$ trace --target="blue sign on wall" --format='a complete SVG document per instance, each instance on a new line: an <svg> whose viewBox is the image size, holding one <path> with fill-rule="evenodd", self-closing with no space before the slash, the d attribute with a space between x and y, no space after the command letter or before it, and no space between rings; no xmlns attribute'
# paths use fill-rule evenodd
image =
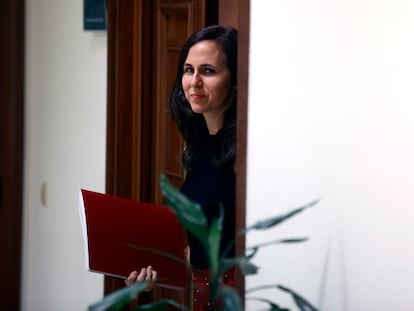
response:
<svg viewBox="0 0 414 311"><path fill-rule="evenodd" d="M106 0L84 0L84 31L102 30L106 30Z"/></svg>

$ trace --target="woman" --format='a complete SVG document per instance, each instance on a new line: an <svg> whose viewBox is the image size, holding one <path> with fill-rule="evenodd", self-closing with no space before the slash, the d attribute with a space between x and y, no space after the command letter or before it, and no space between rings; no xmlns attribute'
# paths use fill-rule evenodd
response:
<svg viewBox="0 0 414 311"><path fill-rule="evenodd" d="M235 174L234 169L236 153L236 96L237 74L237 30L216 25L204 28L194 33L185 43L180 54L176 79L169 98L169 111L173 120L177 123L180 132L185 142L185 148L181 157L181 161L187 173L181 189L182 193L192 200L200 204L209 221L219 216L221 206L224 211L224 219L221 250L223 251L233 238L235 231ZM195 287L208 287L208 259L201 245L190 233L188 237L189 247L189 261L193 270L193 280ZM126 284L131 284L137 280L156 279L156 271L149 267L142 269L140 274L133 272L127 280ZM193 310L203 310L202 300L206 297L198 296L195 291ZM230 284L234 283L232 275L226 275L224 282ZM233 249L229 256L235 255Z"/></svg>

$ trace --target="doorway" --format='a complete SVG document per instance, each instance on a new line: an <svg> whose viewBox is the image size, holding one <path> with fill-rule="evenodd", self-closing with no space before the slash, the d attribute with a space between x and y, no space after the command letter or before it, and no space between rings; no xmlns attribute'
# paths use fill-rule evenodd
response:
<svg viewBox="0 0 414 311"><path fill-rule="evenodd" d="M185 176L175 156L183 149L183 143L176 127L167 117L165 110L168 93L174 78L179 50L185 40L191 33L205 25L218 23L239 28L238 106L237 161L237 197L236 228L245 228L246 145L247 141L247 92L249 25L249 0L194 1L182 0L135 1L131 0L126 1L107 0L108 18L108 84L106 193L160 204L162 201L158 179L161 173L165 174L174 185L179 186ZM105 294L124 286L123 282L112 278L105 278ZM237 273L236 280L240 292L244 297L244 277ZM235 250L244 250L244 240L238 240ZM155 293L158 299L163 293Z"/></svg>

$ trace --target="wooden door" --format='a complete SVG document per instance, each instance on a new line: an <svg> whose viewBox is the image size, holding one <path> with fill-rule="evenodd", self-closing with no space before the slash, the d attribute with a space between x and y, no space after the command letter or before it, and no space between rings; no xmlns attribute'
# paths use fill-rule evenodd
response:
<svg viewBox="0 0 414 311"><path fill-rule="evenodd" d="M171 183L178 187L182 184L184 177L184 171L180 163L178 155L183 151L184 144L175 123L169 117L167 113L167 103L170 90L175 80L179 54L186 39L195 31L205 25L206 3L202 0L198 1L176 0L158 0L153 9L154 26L153 33L153 51L155 56L153 60L153 109L153 135L154 143L152 151L154 162L152 173L152 200L157 203L163 203L163 198L160 187L160 175L165 174ZM171 298L188 305L186 292L163 288L157 288L153 293L154 301L166 297Z"/></svg>
<svg viewBox="0 0 414 311"><path fill-rule="evenodd" d="M166 112L168 93L174 80L181 46L190 34L208 23L217 23L217 1L209 1L201 0L160 0L156 1L111 0L107 1L108 18L108 62L107 165L107 193L160 204L163 200L160 190L159 179L161 173L166 174L170 181L178 187L183 180L184 174L177 156L183 148L183 143L175 124L169 118ZM171 297L180 301L184 300L184 293L158 288L149 295L141 295L145 301L167 297ZM105 277L105 294L124 286L122 281L113 278Z"/></svg>
<svg viewBox="0 0 414 311"><path fill-rule="evenodd" d="M154 89L153 96L154 109L153 120L154 145L153 154L155 160L153 174L153 200L160 204L163 200L159 184L159 177L161 173L165 174L171 183L178 187L180 186L184 178L184 172L180 164L178 155L182 152L184 145L175 123L171 121L166 112L168 95L176 76L179 53L185 41L195 30L199 29L205 25L205 20L206 4L204 0L198 1L176 0L158 0L153 10L154 22L154 38L153 49L155 57L153 66L154 70L153 85Z"/></svg>
<svg viewBox="0 0 414 311"><path fill-rule="evenodd" d="M175 0L141 1L127 0L121 1L107 0L108 20L108 99L107 122L107 192L136 199L147 200L158 203L162 200L157 186L160 173L165 173L175 185L179 185L183 177L176 155L182 150L182 142L176 126L169 119L166 113L166 104L168 93L175 75L179 50L189 34L206 24L217 23L217 1L193 0Z"/></svg>

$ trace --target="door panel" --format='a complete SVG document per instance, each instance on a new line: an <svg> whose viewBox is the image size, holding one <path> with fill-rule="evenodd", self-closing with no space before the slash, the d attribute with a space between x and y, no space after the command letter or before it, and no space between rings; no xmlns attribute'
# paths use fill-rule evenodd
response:
<svg viewBox="0 0 414 311"><path fill-rule="evenodd" d="M159 178L163 172L173 185L179 188L184 179L184 171L180 164L179 155L184 147L184 142L175 124L167 114L167 103L170 90L175 80L179 54L182 46L190 34L204 25L205 7L204 1L158 1L154 9L154 32L155 36L154 47L155 62L153 66L154 77L153 81L154 91L154 115L153 121L154 145L153 152L155 160L153 171L153 200L158 203L163 203L163 198L161 192ZM153 293L155 301L166 296L187 305L187 292L164 288L157 288Z"/></svg>
<svg viewBox="0 0 414 311"><path fill-rule="evenodd" d="M154 148L154 152L155 158L153 190L155 202L161 203L163 200L159 184L159 177L161 173L164 173L172 184L179 188L184 178L184 173L179 161L179 155L184 148L184 144L174 122L172 122L166 112L169 93L175 79L179 53L182 46L190 34L204 25L205 7L204 1L173 1L158 1L155 9L155 24L154 31L156 39L154 43L154 50L156 57L154 65L154 101L155 105L154 122L155 143Z"/></svg>

